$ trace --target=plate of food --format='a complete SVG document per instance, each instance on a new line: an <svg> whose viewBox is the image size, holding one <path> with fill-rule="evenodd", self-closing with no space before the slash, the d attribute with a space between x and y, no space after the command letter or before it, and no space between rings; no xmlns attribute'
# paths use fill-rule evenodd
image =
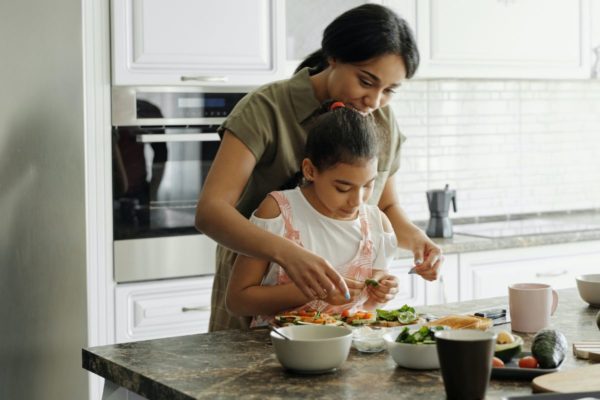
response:
<svg viewBox="0 0 600 400"><path fill-rule="evenodd" d="M317 325L342 325L343 323L338 315L333 315L315 310L302 310L298 311L290 311L275 316L275 321L282 326L295 324L298 325L306 324Z"/></svg>
<svg viewBox="0 0 600 400"><path fill-rule="evenodd" d="M495 356L493 360L492 377L497 378L519 379L530 380L540 375L558 371L567 353L567 342L565 336L559 331L552 329L544 329L537 332L532 341L531 352L520 352L523 341L519 337L508 332L503 331L499 332L497 341L495 351Z"/></svg>
<svg viewBox="0 0 600 400"><path fill-rule="evenodd" d="M374 322L370 323L370 326L389 327L395 327L408 325L421 324L426 322L424 318L419 314L418 314L414 308L405 304L401 308L393 310L376 309L376 317Z"/></svg>

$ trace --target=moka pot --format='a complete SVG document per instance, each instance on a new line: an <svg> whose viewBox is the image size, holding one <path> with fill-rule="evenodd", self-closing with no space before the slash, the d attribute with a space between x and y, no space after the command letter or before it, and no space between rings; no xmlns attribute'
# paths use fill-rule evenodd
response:
<svg viewBox="0 0 600 400"><path fill-rule="evenodd" d="M452 223L448 215L451 201L455 212L457 211L456 204L456 191L448 189L448 185L443 189L430 190L426 192L430 214L430 218L427 226L426 233L429 237L436 238L449 238L453 236Z"/></svg>

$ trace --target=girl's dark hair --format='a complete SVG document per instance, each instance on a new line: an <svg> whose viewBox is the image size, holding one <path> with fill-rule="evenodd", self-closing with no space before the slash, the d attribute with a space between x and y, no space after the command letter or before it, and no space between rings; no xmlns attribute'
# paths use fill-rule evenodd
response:
<svg viewBox="0 0 600 400"><path fill-rule="evenodd" d="M407 73L407 78L411 78L415 73L418 67L420 58L415 39L407 22L387 7L376 4L365 4L349 10L339 16L326 27L324 31L320 49L308 56L298 67L295 72L297 72L305 67L309 67L319 72L327 68L329 56L343 63L351 63L364 61L387 54L397 54L403 59Z"/></svg>
<svg viewBox="0 0 600 400"><path fill-rule="evenodd" d="M316 112L314 117L309 123L304 158L308 158L319 171L323 171L339 163L353 164L362 160L369 160L378 157L380 148L379 131L372 115L363 115L353 109L343 106L330 110L333 101L328 101ZM301 171L296 173L280 190L293 188L302 182L303 175Z"/></svg>

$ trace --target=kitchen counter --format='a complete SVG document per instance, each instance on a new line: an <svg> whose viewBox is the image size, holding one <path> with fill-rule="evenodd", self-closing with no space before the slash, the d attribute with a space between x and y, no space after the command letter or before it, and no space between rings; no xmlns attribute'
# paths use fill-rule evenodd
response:
<svg viewBox="0 0 600 400"><path fill-rule="evenodd" d="M558 225L562 223L582 226L586 224L596 225L598 229L579 230L563 232L551 232L540 234L532 234L490 238L481 237L455 233L452 238L444 239L439 238L433 239L446 254L494 250L513 248L538 246L596 240L600 240L600 210L586 210L585 211L563 212L554 212L530 214L513 215L509 217L504 216L452 219L455 230L459 230L461 225L484 224L502 221L531 221L541 219L554 222ZM405 250L398 250L398 258L412 257L411 253ZM422 220L416 224L425 230L427 222Z"/></svg>
<svg viewBox="0 0 600 400"><path fill-rule="evenodd" d="M151 399L274 398L331 399L368 398L445 399L445 394L440 371L416 371L397 367L387 352L363 354L352 349L348 359L338 371L322 375L309 376L293 374L285 371L276 360L266 329L247 332L234 330L212 333L105 346L83 349L82 356L84 368L110 381L106 386L110 391L122 387ZM600 339L600 332L595 324L595 315L600 310L590 307L580 299L576 289L559 290L559 306L551 321L552 327L564 333L570 343L575 340ZM443 306L420 307L417 311L441 315L452 313L464 313L507 304L506 297L447 304ZM487 393L487 399L499 399L506 395L531 394L530 382L524 381L493 379ZM588 361L576 359L570 352L561 367L561 371L587 365ZM533 335L521 334L525 342L524 349L529 350ZM494 327L494 330L508 329L508 325ZM127 397L118 397L111 393L111 399Z"/></svg>

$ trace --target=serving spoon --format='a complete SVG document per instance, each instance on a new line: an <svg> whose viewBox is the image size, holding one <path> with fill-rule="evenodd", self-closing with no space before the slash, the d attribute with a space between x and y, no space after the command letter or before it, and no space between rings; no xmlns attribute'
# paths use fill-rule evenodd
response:
<svg viewBox="0 0 600 400"><path fill-rule="evenodd" d="M276 333L276 334L280 336L286 340L293 340L288 336L284 334L284 333L279 330L279 328L272 325L270 325L271 332L272 331Z"/></svg>

